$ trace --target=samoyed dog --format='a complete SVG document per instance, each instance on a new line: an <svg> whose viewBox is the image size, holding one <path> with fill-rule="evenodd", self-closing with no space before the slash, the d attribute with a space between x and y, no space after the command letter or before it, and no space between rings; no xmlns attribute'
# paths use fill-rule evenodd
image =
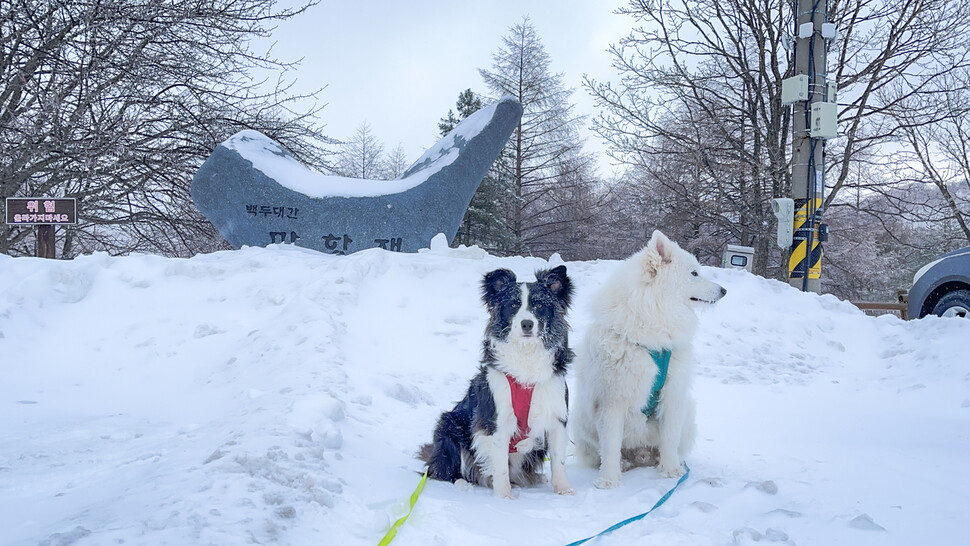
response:
<svg viewBox="0 0 970 546"><path fill-rule="evenodd" d="M659 231L654 231L646 247L623 262L593 298L591 324L577 348L574 408L571 423L577 458L583 464L601 469L594 486L606 489L618 487L621 482L621 471L636 466L658 465L664 476L682 476L684 459L695 441L695 403L691 394L692 340L698 325L695 308L711 306L727 293L724 288L702 276L698 261Z"/></svg>

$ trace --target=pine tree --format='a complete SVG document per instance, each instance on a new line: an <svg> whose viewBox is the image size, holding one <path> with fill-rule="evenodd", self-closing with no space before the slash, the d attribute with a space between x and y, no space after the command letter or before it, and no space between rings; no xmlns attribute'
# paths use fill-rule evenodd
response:
<svg viewBox="0 0 970 546"><path fill-rule="evenodd" d="M449 109L447 117L441 119L438 125L441 135L444 136L453 129L458 123L477 111L483 107L482 99L469 88L459 94L456 104L456 108L458 112L457 118L451 109Z"/></svg>
<svg viewBox="0 0 970 546"><path fill-rule="evenodd" d="M505 211L503 206L504 196L508 194L507 182L500 174L500 170L493 166L482 181L472 199L452 244L477 245L493 253L505 253L513 244L513 237L504 216ZM452 110L448 110L448 115L439 122L439 129L443 137L462 121L483 107L482 99L469 88L460 93L456 105L458 116ZM500 156L498 162L508 159Z"/></svg>
<svg viewBox="0 0 970 546"><path fill-rule="evenodd" d="M590 156L584 153L578 131L582 118L573 114L574 106L569 102L572 91L563 85L563 74L551 73L549 57L528 18L514 25L503 39L503 44L493 56L492 70L479 70L486 84L499 97L511 94L522 104L524 111L506 149L508 161L496 161L496 177L509 181L503 201L507 208L505 218L510 227L514 241L510 251L515 254L548 254L562 250L566 240L577 238L577 234L571 232L588 221L593 212L589 206L575 207L575 195L593 195L589 190L593 182Z"/></svg>

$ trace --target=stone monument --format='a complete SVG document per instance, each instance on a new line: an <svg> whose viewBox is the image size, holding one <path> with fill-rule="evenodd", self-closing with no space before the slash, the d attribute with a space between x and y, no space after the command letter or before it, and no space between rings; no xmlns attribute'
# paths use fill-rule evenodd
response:
<svg viewBox="0 0 970 546"><path fill-rule="evenodd" d="M323 175L305 167L277 143L257 131L243 130L219 145L194 176L190 193L196 205L233 247L289 243L329 253L344 254L375 247L394 251L413 252L428 246L435 235L443 232L450 242L454 237L472 197L485 175L504 147L522 114L522 106L513 98L507 97L470 115L427 151L397 179L389 181L355 179Z"/></svg>

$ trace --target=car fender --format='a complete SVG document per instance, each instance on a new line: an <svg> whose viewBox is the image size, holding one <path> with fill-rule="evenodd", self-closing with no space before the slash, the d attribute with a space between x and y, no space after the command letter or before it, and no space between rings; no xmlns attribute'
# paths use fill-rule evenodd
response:
<svg viewBox="0 0 970 546"><path fill-rule="evenodd" d="M945 254L922 268L917 274L909 294L907 308L908 316L912 318L920 318L932 312L932 307L947 290L943 292L938 292L943 286L960 284L963 289L970 289L970 246Z"/></svg>

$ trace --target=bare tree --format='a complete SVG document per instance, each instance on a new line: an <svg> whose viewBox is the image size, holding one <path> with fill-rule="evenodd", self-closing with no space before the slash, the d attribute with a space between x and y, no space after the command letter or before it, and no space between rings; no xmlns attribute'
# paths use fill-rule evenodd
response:
<svg viewBox="0 0 970 546"><path fill-rule="evenodd" d="M98 249L120 254L136 250L181 255L219 246L221 238L192 205L188 191L192 175L216 145L242 128L256 129L282 143L305 162L321 166L326 160L322 146L328 142L310 120L316 111L295 112L289 107L302 97L290 95L283 75L294 66L250 49L250 40L268 35L274 23L301 14L307 5L277 11L272 0L168 0L1 0L0 11L0 198L14 196L77 197L80 224L67 230L61 244L64 257ZM27 255L32 231L0 225L0 252ZM270 84L263 75L273 76L277 84Z"/></svg>
<svg viewBox="0 0 970 546"><path fill-rule="evenodd" d="M843 137L836 140L827 152L835 161L828 167L832 174L825 207L838 200L840 193L851 179L850 173L855 157L863 153L879 154L886 143L898 143L915 121L925 126L950 117L955 113L940 108L939 96L959 80L954 77L970 68L970 51L966 39L970 26L970 3L942 0L851 0L847 2L833 1L830 5L830 16L837 25L838 35L829 54L833 80L838 82L840 110L839 127ZM967 89L965 80L957 86Z"/></svg>
<svg viewBox="0 0 970 546"><path fill-rule="evenodd" d="M970 116L970 94L966 67L957 68L929 82L917 93L901 93L904 82L892 82L877 93L888 107L884 110L891 121L885 126L893 128L896 145L853 153L853 168L844 179L841 198L829 205L829 223L842 222L835 236L839 242L825 255L844 285L860 290L852 296L870 299L891 298L896 290L908 288L914 272L937 255L970 244ZM870 263L873 250L883 263ZM843 288L827 282L835 293ZM878 282L888 282L888 286L877 287ZM870 245L865 250L857 241ZM882 272L875 279L872 271ZM843 244L855 249L847 252ZM899 96L896 101L886 99Z"/></svg>
<svg viewBox="0 0 970 546"><path fill-rule="evenodd" d="M560 162L555 177L555 186L550 195L539 202L546 203L547 210L544 215L544 222L536 228L538 232L532 245L533 252L542 255L549 255L556 252L571 260L589 260L602 257L611 251L610 237L597 237L605 231L600 223L600 216L611 196L611 190L599 191L595 183L597 176L593 159L590 154L578 154Z"/></svg>
<svg viewBox="0 0 970 546"><path fill-rule="evenodd" d="M385 169L384 178L389 179L395 179L405 172L412 162L408 158L407 154L402 144L399 144L388 153L385 159Z"/></svg>
<svg viewBox="0 0 970 546"><path fill-rule="evenodd" d="M970 244L970 80L970 71L963 70L945 79L946 85L935 94L920 98L920 102L936 104L933 108L914 108L909 105L913 99L902 102L890 111L899 129L905 147L883 157L885 163L894 167L896 187L906 188L905 193L883 188L878 188L891 206L890 213L912 222L931 222L939 224L945 240L932 245L933 239L923 244L939 252ZM929 188L929 192L919 190L918 186Z"/></svg>
<svg viewBox="0 0 970 546"><path fill-rule="evenodd" d="M351 178L370 179L384 179L386 173L383 143L374 136L369 125L365 121L358 128L352 137L343 144L337 162L337 171L340 175Z"/></svg>
<svg viewBox="0 0 970 546"><path fill-rule="evenodd" d="M632 167L651 174L644 182L659 185L679 196L702 233L718 234L720 246L733 240L756 247L755 271L781 277L786 270L771 242L769 199L791 195L790 165L787 158L790 145L791 112L780 104L781 81L792 73L789 44L794 30L793 11L818 5L804 2L797 7L787 0L633 0L618 12L633 18L638 26L612 50L622 79L618 86L587 79L587 86L607 112L596 121L596 130L610 142L613 156ZM869 156L880 146L893 141L900 129L887 114L891 106L930 93L937 81L966 63L965 37L969 22L967 3L926 0L855 0L830 2L830 19L838 26L838 37L829 45L830 78L839 83L841 136L828 144L826 208L837 201L849 178L854 158ZM693 163L691 185L670 179L671 155Z"/></svg>
<svg viewBox="0 0 970 546"><path fill-rule="evenodd" d="M496 163L496 176L509 181L511 193L504 201L507 207L506 219L514 238L513 246L507 252L515 254L531 253L547 254L558 250L567 235L577 224L563 218L563 210L571 206L572 191L566 189L566 185L592 184L589 156L583 152L578 130L582 119L573 113L574 107L569 101L572 91L564 87L562 75L550 72L550 60L530 21L526 17L522 23L514 25L503 39L503 44L493 55L493 69L479 71L487 86L498 96L511 95L523 105L524 113L512 135L504 157ZM586 208L579 220L593 215L594 211Z"/></svg>
<svg viewBox="0 0 970 546"><path fill-rule="evenodd" d="M713 256L727 242L737 241L757 248L756 269L767 273L770 242L765 233L771 214L768 206L771 198L781 196L790 185L786 155L791 114L778 101L787 58L783 30L791 23L784 0L761 2L743 0L684 2L676 0L660 0L656 2L634 1L619 12L634 17L641 25L611 50L623 78L620 87L587 79L587 86L606 113L596 120L595 129L611 143L611 156L646 174L638 178L647 184L660 186L672 197L666 201L684 234L680 241ZM691 239L710 236L709 244L691 243Z"/></svg>

